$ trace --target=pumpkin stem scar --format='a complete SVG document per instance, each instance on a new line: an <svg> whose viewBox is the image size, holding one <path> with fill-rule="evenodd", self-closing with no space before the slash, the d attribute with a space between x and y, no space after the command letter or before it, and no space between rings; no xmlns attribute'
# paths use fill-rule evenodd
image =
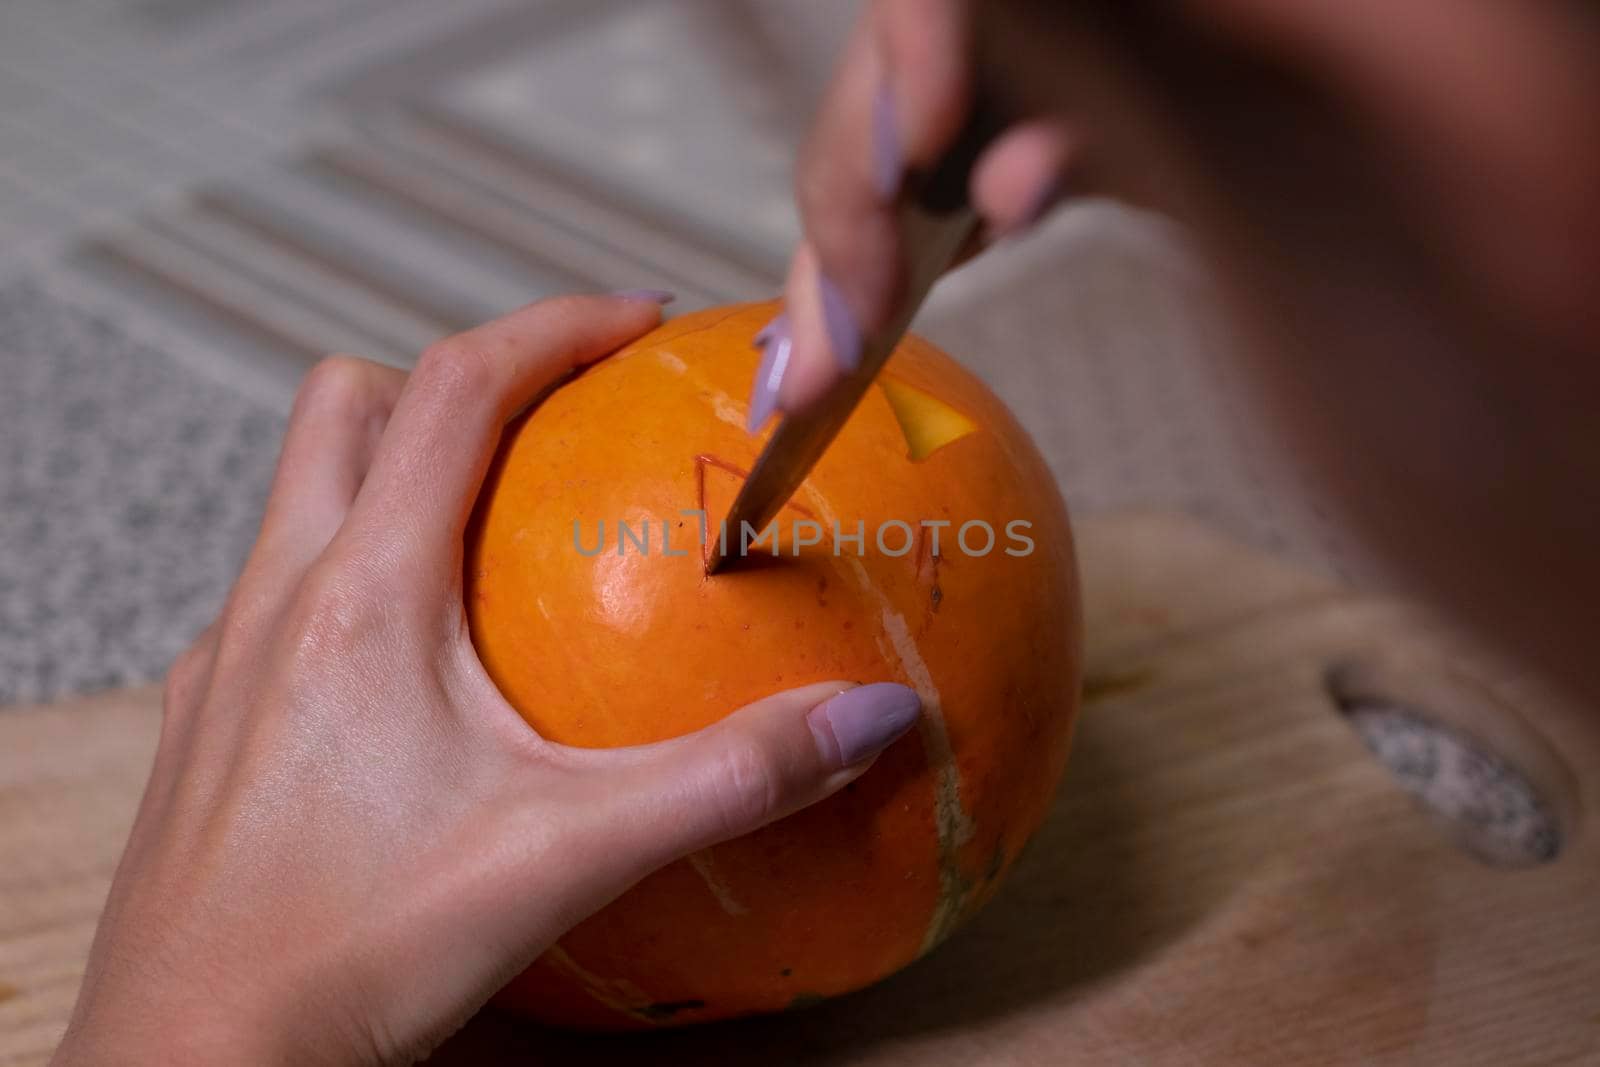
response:
<svg viewBox="0 0 1600 1067"><path fill-rule="evenodd" d="M920 462L942 447L976 431L979 427L972 419L929 393L887 376L881 376L878 383L892 410L908 444L910 460Z"/></svg>

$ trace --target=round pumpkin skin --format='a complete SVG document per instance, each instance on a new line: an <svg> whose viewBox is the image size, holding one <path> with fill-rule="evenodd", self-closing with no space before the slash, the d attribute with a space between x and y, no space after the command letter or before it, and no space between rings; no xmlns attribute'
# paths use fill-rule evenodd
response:
<svg viewBox="0 0 1600 1067"><path fill-rule="evenodd" d="M759 359L751 337L777 310L769 304L712 309L675 319L560 387L508 432L467 537L467 614L479 656L511 704L547 739L581 747L631 746L686 734L772 692L829 679L904 682L923 696L923 720L845 790L776 824L665 867L578 926L502 991L496 1002L550 1024L587 1029L638 1029L774 1011L858 989L893 973L937 944L990 897L1045 814L1065 763L1081 683L1079 596L1068 516L1050 471L1008 409L971 374L923 340L908 337L794 500L780 516L782 558L755 558L734 572L706 578L694 508L707 510L713 533L765 439L746 432L744 402ZM970 431L956 436L935 417L934 450L914 462L890 393L941 400ZM966 555L954 539L961 523L987 520L997 537L988 556ZM873 532L895 518L919 531L911 552L881 553ZM792 522L812 517L824 527L822 542L792 555ZM618 550L617 521L650 526L649 551ZM1031 555L1006 535L1013 519L1030 523ZM847 534L865 522L865 549L831 537L834 519ZM921 520L946 520L937 559ZM904 532L885 527L887 550L900 552ZM986 539L975 527L966 542L977 553ZM593 551L598 521L605 522L604 550Z"/></svg>

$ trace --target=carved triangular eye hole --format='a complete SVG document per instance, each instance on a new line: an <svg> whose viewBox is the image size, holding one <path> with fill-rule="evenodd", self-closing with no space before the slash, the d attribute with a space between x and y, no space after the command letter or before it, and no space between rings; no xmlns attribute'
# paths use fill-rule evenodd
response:
<svg viewBox="0 0 1600 1067"><path fill-rule="evenodd" d="M979 429L973 420L927 392L883 375L878 382L894 413L907 441L911 461L922 461L938 449Z"/></svg>

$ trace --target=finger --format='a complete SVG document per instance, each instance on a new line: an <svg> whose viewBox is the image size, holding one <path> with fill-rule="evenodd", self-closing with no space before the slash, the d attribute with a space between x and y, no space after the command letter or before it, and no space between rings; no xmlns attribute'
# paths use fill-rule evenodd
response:
<svg viewBox="0 0 1600 1067"><path fill-rule="evenodd" d="M404 384L405 372L362 359L336 355L320 361L307 375L296 394L255 550L246 569L270 570L276 582L302 570L323 551L344 520L372 462L377 445Z"/></svg>
<svg viewBox="0 0 1600 1067"><path fill-rule="evenodd" d="M799 411L817 401L842 372L827 344L797 344L793 322L826 319L825 300L837 300L837 293L823 293L814 249L804 241L793 255L784 296L784 309L756 339L762 351L749 406L749 430L757 432L774 411Z"/></svg>
<svg viewBox="0 0 1600 1067"><path fill-rule="evenodd" d="M971 89L969 3L964 0L880 0L874 9L873 27L884 67L883 80L888 100L879 104L880 140L889 135L898 146L900 168L926 167L936 162L959 131L967 113Z"/></svg>
<svg viewBox="0 0 1600 1067"><path fill-rule="evenodd" d="M376 446L405 380L403 372L351 356L332 356L315 365L300 386L293 405L258 537L225 603L216 626L224 660L255 658L257 639L314 560L323 552L347 515L375 453Z"/></svg>
<svg viewBox="0 0 1600 1067"><path fill-rule="evenodd" d="M796 186L807 245L793 260L785 288L787 315L765 347L763 363L752 392L752 422L758 424L775 409L793 410L814 400L831 380L859 363L862 336L889 321L902 296L905 268L892 206L904 170L936 160L957 132L968 108L969 80L964 5L954 0L880 0L856 28L808 139L797 171Z"/></svg>
<svg viewBox="0 0 1600 1067"><path fill-rule="evenodd" d="M828 336L848 327L840 324L846 314L837 306L838 294L828 288L817 254L809 242L803 242L794 254L786 283L784 311L756 338L764 353L754 381L749 409L749 429L757 432L775 411L799 411L819 400L841 371L833 355L834 341L824 346L804 342L804 332L792 324L821 321ZM958 252L956 266L978 254L990 241L1023 231L1035 224L1061 198L1074 143L1066 125L1051 119L1022 123L1004 133L980 159L972 177L972 200L986 226Z"/></svg>
<svg viewBox="0 0 1600 1067"><path fill-rule="evenodd" d="M219 641L219 624L214 620L174 659L164 679L162 702L162 717L157 749L134 831L140 833L141 826L164 810L178 783L177 768L192 748L193 728L212 682Z"/></svg>
<svg viewBox="0 0 1600 1067"><path fill-rule="evenodd" d="M902 137L871 12L848 40L842 60L805 143L796 172L796 194L807 241L822 253L818 266L827 271L826 283L838 289L855 321L870 326L886 316L897 281L896 238L891 207L903 167ZM853 353L823 349L838 362L848 365Z"/></svg>
<svg viewBox="0 0 1600 1067"><path fill-rule="evenodd" d="M1039 120L1023 123L1005 132L980 158L972 176L972 200L975 209L985 221L987 234L991 239L1015 234L1034 226L1061 196L1074 144L1066 126L1058 121Z"/></svg>
<svg viewBox="0 0 1600 1067"><path fill-rule="evenodd" d="M374 557L399 562L414 576L429 574L457 580L464 527L508 418L573 369L601 358L661 321L658 302L621 296L565 296L531 304L502 318L444 340L425 352L401 394L341 538L348 535Z"/></svg>
<svg viewBox="0 0 1600 1067"><path fill-rule="evenodd" d="M583 757L592 763L592 779L605 796L590 805L593 838L607 843L595 852L608 857L623 885L682 855L750 832L824 798L865 772L879 753L911 729L921 711L915 691L891 682L857 686L835 681L791 690L751 704L711 727L680 739L630 750L586 752Z"/></svg>
<svg viewBox="0 0 1600 1067"><path fill-rule="evenodd" d="M171 728L188 719L210 685L218 641L218 624L212 621L175 659L165 676L163 694L163 721L165 727Z"/></svg>

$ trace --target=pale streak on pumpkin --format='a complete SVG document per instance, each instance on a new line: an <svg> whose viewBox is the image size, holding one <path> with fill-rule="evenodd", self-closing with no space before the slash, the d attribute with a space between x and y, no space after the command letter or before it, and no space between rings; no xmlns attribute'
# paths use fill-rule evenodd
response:
<svg viewBox="0 0 1600 1067"><path fill-rule="evenodd" d="M746 407L724 392L706 383L701 376L692 372L689 366L681 357L662 349L657 349L652 352L659 363L675 374L689 377L710 400L713 412L719 420L736 426L743 430L747 429L748 416Z"/></svg>
<svg viewBox="0 0 1600 1067"><path fill-rule="evenodd" d="M688 369L687 363L675 354L667 350L658 348L652 351L658 362L665 366L675 374L684 375Z"/></svg>
<svg viewBox="0 0 1600 1067"><path fill-rule="evenodd" d="M724 912L730 916L736 918L748 914L749 909L739 902L733 894L731 889L716 870L710 848L691 854L687 857L691 865L703 881Z"/></svg>
<svg viewBox="0 0 1600 1067"><path fill-rule="evenodd" d="M655 1001L635 984L625 979L606 979L588 970L577 963L567 951L557 944L546 950L545 959L554 967L575 979L592 998L607 1007L634 1018L650 1020L643 1010Z"/></svg>
<svg viewBox="0 0 1600 1067"><path fill-rule="evenodd" d="M859 557L843 556L859 586L871 595L880 609L882 630L890 642L891 650L922 702L922 713L918 722L927 760L936 773L935 796L935 823L938 840L940 887L939 899L918 954L930 952L950 933L960 916L970 885L960 870L957 850L974 835L974 827L961 799L959 767L955 761L943 712L940 693L903 616L896 611L886 595L875 585ZM829 527L839 529L837 516L828 502L809 482L804 485L820 517Z"/></svg>
<svg viewBox="0 0 1600 1067"><path fill-rule="evenodd" d="M974 834L974 827L961 799L960 773L953 754L939 692L906 622L871 579L863 564L856 557L844 557L858 585L870 594L880 609L882 628L889 639L893 653L923 704L919 727L929 765L936 771L935 823L938 840L940 883L939 900L918 952L923 955L939 944L952 930L960 916L970 887L960 870L957 851ZM714 414L723 421L745 428L746 409L727 394L706 382L679 357L661 349L654 350L659 363L675 373L690 377L710 399ZM826 500L809 482L805 487L826 524L834 528L838 518Z"/></svg>

